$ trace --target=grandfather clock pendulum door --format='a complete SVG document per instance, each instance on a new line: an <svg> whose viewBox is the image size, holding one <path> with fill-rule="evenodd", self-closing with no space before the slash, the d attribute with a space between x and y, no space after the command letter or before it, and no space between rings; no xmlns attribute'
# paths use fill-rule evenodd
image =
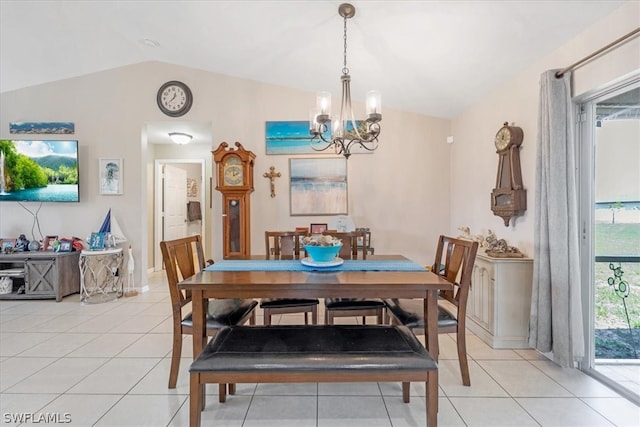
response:
<svg viewBox="0 0 640 427"><path fill-rule="evenodd" d="M235 142L236 149L230 148L227 142L222 142L213 153L213 158L216 165L216 190L222 192L223 243L223 259L229 259L246 257L250 255L250 194L254 191L253 172L255 154L246 150L239 142Z"/></svg>

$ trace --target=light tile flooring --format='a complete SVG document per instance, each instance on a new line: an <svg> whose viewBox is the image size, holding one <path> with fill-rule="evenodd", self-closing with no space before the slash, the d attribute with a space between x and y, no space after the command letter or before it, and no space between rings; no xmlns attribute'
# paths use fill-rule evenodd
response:
<svg viewBox="0 0 640 427"><path fill-rule="evenodd" d="M97 305L81 305L77 294L59 303L52 301L0 301L0 403L1 425L50 425L61 424L77 426L188 426L188 367L191 356L191 339L186 337L177 389L169 390L167 386L172 338L169 297L163 273L153 273L150 278L149 290L134 297ZM440 334L440 409L438 419L441 426L640 426L640 409L590 377L576 370L562 369L533 350L494 350L470 333L468 341L472 387L461 386L454 337ZM411 404L402 403L400 383L357 383L350 384L238 384L236 395L230 396L225 404L219 404L215 395L208 398L202 425L229 426L355 427L362 426L425 426L424 384L413 384ZM275 321L302 320L296 315L287 315ZM217 394L217 386L208 384L206 393ZM14 417L32 417L21 424Z"/></svg>
<svg viewBox="0 0 640 427"><path fill-rule="evenodd" d="M640 360L636 359L622 359L618 360L604 359L596 359L595 364L595 370L613 380L621 386L640 396Z"/></svg>

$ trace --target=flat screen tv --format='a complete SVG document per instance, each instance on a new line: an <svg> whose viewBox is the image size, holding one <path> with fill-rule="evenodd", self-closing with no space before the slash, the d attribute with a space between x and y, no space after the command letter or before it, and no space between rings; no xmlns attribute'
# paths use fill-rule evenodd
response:
<svg viewBox="0 0 640 427"><path fill-rule="evenodd" d="M0 140L0 201L68 202L79 202L78 140Z"/></svg>

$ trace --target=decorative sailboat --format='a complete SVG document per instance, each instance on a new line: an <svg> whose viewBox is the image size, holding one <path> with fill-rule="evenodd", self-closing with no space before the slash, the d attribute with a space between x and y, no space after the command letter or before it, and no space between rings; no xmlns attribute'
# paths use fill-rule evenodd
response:
<svg viewBox="0 0 640 427"><path fill-rule="evenodd" d="M110 208L99 230L100 233L104 233L109 236L108 238L113 246L126 242L128 240L124 234L115 216L111 215L111 210ZM134 271L135 265L131 246L130 244L128 249L127 272L127 285L123 295L126 297L136 296L138 293L135 288L134 277Z"/></svg>
<svg viewBox="0 0 640 427"><path fill-rule="evenodd" d="M115 216L111 216L111 210L110 208L98 232L104 233L108 233L110 235L111 243L115 246L128 240L124 234Z"/></svg>

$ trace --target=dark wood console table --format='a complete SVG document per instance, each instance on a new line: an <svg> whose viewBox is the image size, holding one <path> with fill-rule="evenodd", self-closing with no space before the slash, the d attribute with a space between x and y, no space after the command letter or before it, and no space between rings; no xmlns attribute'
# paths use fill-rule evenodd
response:
<svg viewBox="0 0 640 427"><path fill-rule="evenodd" d="M0 299L45 299L54 298L59 302L65 296L80 292L79 252L51 252L43 251L33 252L27 251L8 254L0 254L0 277L7 276L13 280L12 293L0 294Z"/></svg>

